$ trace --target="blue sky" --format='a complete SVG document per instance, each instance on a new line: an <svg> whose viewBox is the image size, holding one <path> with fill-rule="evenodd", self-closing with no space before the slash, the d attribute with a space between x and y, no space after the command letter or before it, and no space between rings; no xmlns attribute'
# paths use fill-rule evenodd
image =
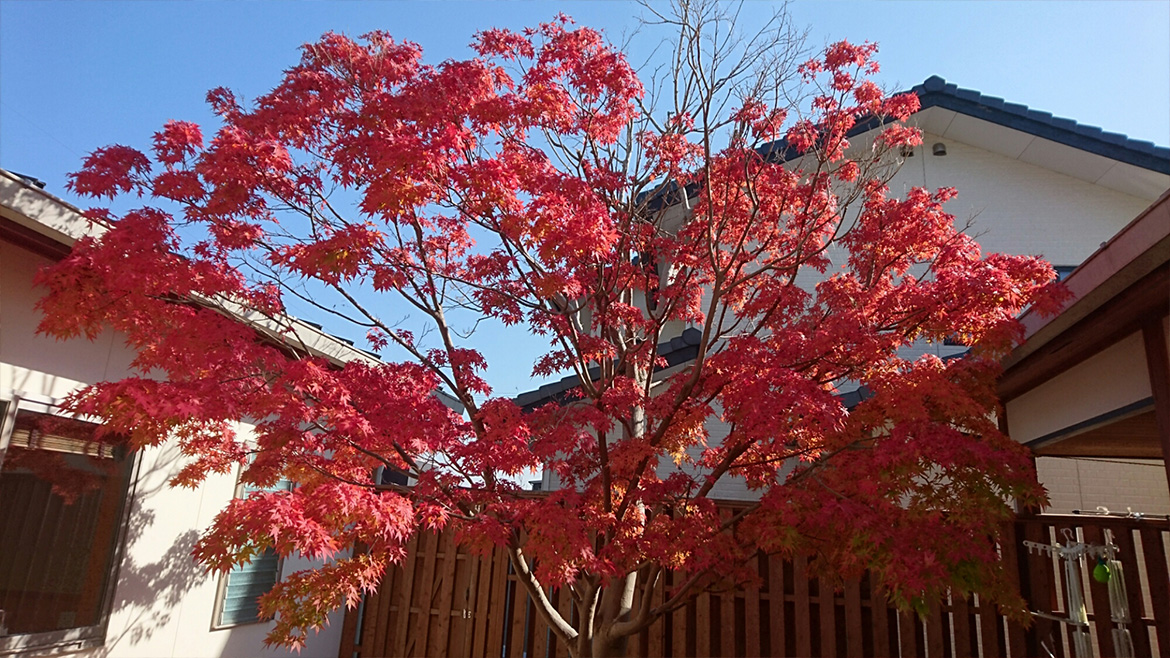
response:
<svg viewBox="0 0 1170 658"><path fill-rule="evenodd" d="M421 44L429 62L469 56L467 45L476 31L491 26L520 27L547 20L559 10L619 41L637 26L638 4L614 1L586 3L492 2L39 2L0 0L0 166L45 180L47 190L85 207L93 203L73 198L63 189L67 173L76 170L85 153L112 142L146 147L153 132L169 119L211 121L203 100L207 89L223 85L250 99L275 86L281 71L298 60L297 47L331 30L357 35L376 28ZM882 84L905 89L937 74L958 85L1161 145L1170 144L1170 2L796 2L789 5L796 24L810 27L810 46L842 39L878 42ZM493 329L484 334L482 348L493 367L490 376L500 394L514 394L530 388L527 372L540 344ZM760 20L772 11L774 3L754 2L743 8L747 20ZM630 61L654 49L643 37Z"/></svg>

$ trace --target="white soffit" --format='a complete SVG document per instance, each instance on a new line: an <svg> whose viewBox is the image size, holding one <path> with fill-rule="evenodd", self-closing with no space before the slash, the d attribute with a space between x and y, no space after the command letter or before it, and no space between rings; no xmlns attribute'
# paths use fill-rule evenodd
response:
<svg viewBox="0 0 1170 658"><path fill-rule="evenodd" d="M1156 199L1170 188L1170 176L1138 167L1129 163L1115 162L1111 168L1097 180L1097 184L1141 198Z"/></svg>
<svg viewBox="0 0 1170 658"><path fill-rule="evenodd" d="M911 123L917 126L925 133L939 135L943 135L957 115L955 111L935 106L933 106L919 112L912 116Z"/></svg>
<svg viewBox="0 0 1170 658"><path fill-rule="evenodd" d="M969 116L956 113L955 118L942 136L1012 158L1017 159L1025 152L1036 138L1032 135Z"/></svg>
<svg viewBox="0 0 1170 658"><path fill-rule="evenodd" d="M914 115L911 122L926 132L1038 166L1129 195L1153 201L1170 188L1170 176L1062 144L1021 131L950 110L937 107L931 107Z"/></svg>
<svg viewBox="0 0 1170 658"><path fill-rule="evenodd" d="M1102 156L1089 153L1077 148L1043 139L1034 139L1018 159L1022 161L1040 166L1083 180L1096 183L1116 162Z"/></svg>

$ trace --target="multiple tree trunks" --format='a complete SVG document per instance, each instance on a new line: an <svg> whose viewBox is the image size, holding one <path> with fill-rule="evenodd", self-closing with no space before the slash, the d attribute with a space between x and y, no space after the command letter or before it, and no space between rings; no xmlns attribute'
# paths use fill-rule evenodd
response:
<svg viewBox="0 0 1170 658"><path fill-rule="evenodd" d="M982 606L978 597L951 597L932 606L926 616L893 609L867 576L833 587L807 575L808 558L786 559L759 554L753 562L757 581L740 587L717 586L628 640L626 656L830 656L975 657L1047 655L1046 648L1061 657L1072 655L1068 626L1041 621L1027 629ZM363 608L348 611L340 657L417 656L509 656L537 658L566 658L568 651L547 628L512 573L504 550L480 557L454 545L453 533L423 533L413 540L409 557L388 573L378 593L366 597ZM1026 538L1047 543L1061 540L1063 528L1072 529L1082 541L1101 543L1108 529L1119 547L1129 598L1132 636L1139 657L1170 654L1170 525L1162 521L1069 516L1039 516L1017 519L1002 550L1004 567L1018 572L1020 586L1032 609L1064 616L1064 587L1055 558L1029 554L1019 543ZM1092 580L1086 569L1083 580L1095 655L1113 656L1108 588ZM551 601L572 616L572 602L565 592L553 591ZM664 588L682 582L681 573L667 573Z"/></svg>

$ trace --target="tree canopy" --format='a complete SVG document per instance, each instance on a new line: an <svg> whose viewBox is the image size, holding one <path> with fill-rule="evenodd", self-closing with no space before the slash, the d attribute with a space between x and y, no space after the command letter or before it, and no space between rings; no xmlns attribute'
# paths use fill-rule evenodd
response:
<svg viewBox="0 0 1170 658"><path fill-rule="evenodd" d="M885 185L921 133L903 123L919 106L914 94L888 96L873 82L875 45L839 42L808 58L784 16L752 38L736 37L717 7L685 5L658 18L672 35L659 68L638 73L599 33L562 18L522 32L488 29L475 36L473 58L426 64L419 46L378 31L356 39L332 33L311 44L272 91L246 104L222 88L207 95L221 123L207 142L198 125L172 120L156 133L149 153L120 145L97 149L70 180L73 191L98 198L141 198L141 207L119 214L89 211L110 229L43 273L43 332L65 338L114 328L136 349L136 377L89 386L69 403L140 447L176 442L188 460L174 483L195 487L209 474L242 470L242 481L260 488L287 477L296 488L233 500L200 541L195 556L211 569L224 570L269 548L319 559L322 566L287 577L261 603L277 620L270 642L298 645L340 604L355 605L420 530L453 527L473 547L503 545L542 616L576 655L604 655L716 576L729 577L755 552L812 553L824 573L871 572L907 606L955 587L1022 609L997 567L996 541L1013 502L1032 505L1043 498L1026 452L1000 431L994 418L997 363L1020 335L1019 311L1051 302L1052 269L1037 258L984 253L943 208L956 191L913 189L895 198ZM550 350L533 365L534 376L569 373L579 378L569 397L529 409L492 392L491 371L467 331L468 319L497 321L547 338ZM302 348L284 304L294 294L367 331L368 346L403 356L392 362L333 363ZM964 358L906 360L898 351L916 342L955 339L972 346ZM755 499L732 517L719 515L711 492L731 478L743 483ZM668 365L656 349L688 327L698 337L693 360ZM266 339L223 309L263 313L285 329L282 341ZM545 467L561 486L541 496L526 495L512 476ZM544 598L548 587L567 587L583 614L575 626ZM850 409L838 395L845 382L864 382L871 395ZM692 579L653 602L667 569L684 569ZM405 472L411 486L380 484L378 466ZM467 413L455 413L434 395L439 389L459 400ZM233 429L241 418L255 424L246 436Z"/></svg>

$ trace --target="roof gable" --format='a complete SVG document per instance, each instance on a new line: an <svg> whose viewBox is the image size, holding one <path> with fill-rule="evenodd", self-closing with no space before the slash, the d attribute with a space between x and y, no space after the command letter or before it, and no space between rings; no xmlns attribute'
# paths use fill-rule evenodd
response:
<svg viewBox="0 0 1170 658"><path fill-rule="evenodd" d="M1107 132L1098 127L1081 124L1072 119L1056 117L1051 113L1032 109L1022 104L1008 102L1001 98L987 95L975 90L961 88L938 76L932 76L909 91L918 95L922 111L935 107L951 110L978 119L1148 170L1170 175L1170 148L1157 146L1149 141L1131 139L1124 134Z"/></svg>
<svg viewBox="0 0 1170 658"><path fill-rule="evenodd" d="M902 93L914 93L919 97L920 109L909 120L925 132L958 141L1040 166L1152 202L1170 187L1170 148L1087 125L974 90L961 88L936 75ZM781 139L756 148L759 154L774 161L791 162L800 160L801 154ZM681 197L677 184L672 182L661 190L647 194L651 210L678 203ZM854 139L881 127L885 122L875 117L861 118L847 136ZM696 189L693 184L687 186L687 196L694 196ZM966 121L955 121L956 115L962 115Z"/></svg>

